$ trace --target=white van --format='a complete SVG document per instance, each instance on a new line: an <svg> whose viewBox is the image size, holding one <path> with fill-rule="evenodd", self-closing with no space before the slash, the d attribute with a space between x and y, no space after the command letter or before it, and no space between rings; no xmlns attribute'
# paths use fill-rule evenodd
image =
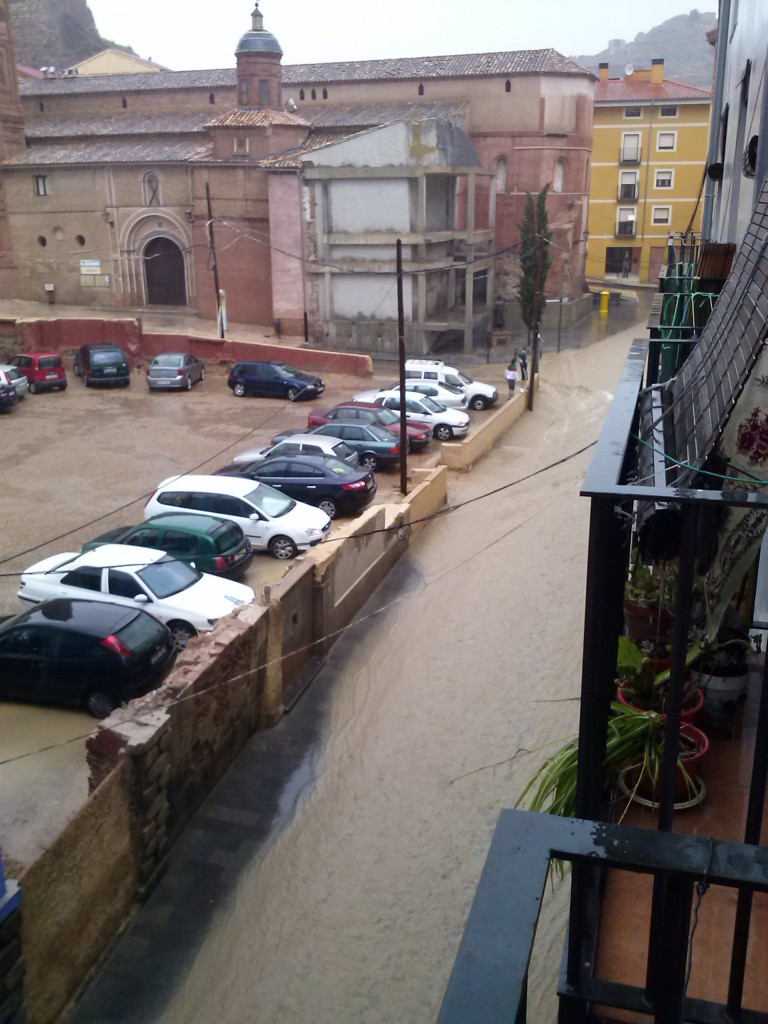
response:
<svg viewBox="0 0 768 1024"><path fill-rule="evenodd" d="M448 384L462 389L466 395L469 407L476 410L484 409L494 404L498 399L498 391L493 386L477 381L457 369L438 360L422 359L410 359L405 361L405 376L408 378Z"/></svg>
<svg viewBox="0 0 768 1024"><path fill-rule="evenodd" d="M211 515L237 523L257 550L267 550L278 559L290 559L325 539L331 527L331 519L319 509L292 499L266 484L242 478L211 475L188 475L168 478L161 483L144 509L144 519L172 509L192 513Z"/></svg>

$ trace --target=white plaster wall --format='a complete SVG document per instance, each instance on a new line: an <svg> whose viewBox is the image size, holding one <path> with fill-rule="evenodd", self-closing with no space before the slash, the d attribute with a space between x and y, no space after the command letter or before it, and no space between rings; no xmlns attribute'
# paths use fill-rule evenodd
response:
<svg viewBox="0 0 768 1024"><path fill-rule="evenodd" d="M361 233L369 231L399 231L406 232L410 230L410 208L408 180L349 179L338 181L331 181L329 186L330 202L328 226L330 232L347 231Z"/></svg>
<svg viewBox="0 0 768 1024"><path fill-rule="evenodd" d="M331 279L332 304L331 319L393 320L397 318L397 297L396 280L394 275L378 275L374 274L356 275L336 274ZM405 276L403 283L404 308L406 321L412 320L413 298L412 280Z"/></svg>
<svg viewBox="0 0 768 1024"><path fill-rule="evenodd" d="M369 130L361 133L348 140L323 147L314 154L314 161L318 166L337 167L347 166L364 167L401 166L409 162L407 133L403 121L395 124Z"/></svg>
<svg viewBox="0 0 768 1024"><path fill-rule="evenodd" d="M728 33L728 52L721 112L728 103L729 114L723 179L716 194L713 237L717 241L740 243L748 226L761 183L757 180L744 177L742 171L743 151L752 135L761 135L761 121L768 83L766 82L768 46L768 3L764 0L731 0L731 21ZM751 60L750 89L743 134L743 143L739 145L739 116L740 84L747 61ZM760 137L761 147L768 146L768 139ZM734 24L734 8L737 12ZM722 157L718 149L718 161Z"/></svg>

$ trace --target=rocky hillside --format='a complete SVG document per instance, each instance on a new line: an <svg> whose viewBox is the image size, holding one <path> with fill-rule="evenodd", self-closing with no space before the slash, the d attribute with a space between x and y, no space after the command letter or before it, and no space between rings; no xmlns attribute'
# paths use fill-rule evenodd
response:
<svg viewBox="0 0 768 1024"><path fill-rule="evenodd" d="M11 16L15 34L18 63L35 68L50 66L62 69L72 65L114 44L100 36L86 0L10 0Z"/></svg>
<svg viewBox="0 0 768 1024"><path fill-rule="evenodd" d="M707 42L706 33L717 25L716 14L692 10L689 14L673 17L647 32L639 33L631 43L619 39L610 41L607 48L598 54L577 56L572 58L597 74L598 63L609 62L611 77L619 77L628 63L638 67L649 67L653 58L664 58L666 77L705 88L711 88L714 74L714 48Z"/></svg>

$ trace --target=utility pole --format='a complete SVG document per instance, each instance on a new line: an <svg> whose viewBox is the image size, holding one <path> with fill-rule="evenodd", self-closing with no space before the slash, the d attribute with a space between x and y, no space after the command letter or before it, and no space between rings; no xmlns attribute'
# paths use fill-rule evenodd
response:
<svg viewBox="0 0 768 1024"><path fill-rule="evenodd" d="M405 397L406 391L405 361L404 324L403 275L402 258L402 241L398 239L396 245L397 289L398 319L398 341L400 397L400 486L402 495L407 495L407 449L408 445Z"/></svg>
<svg viewBox="0 0 768 1024"><path fill-rule="evenodd" d="M222 340L225 337L224 324L222 316L221 295L214 235L212 206L209 183L207 181L205 187L206 194L208 218L207 226L216 297L217 313L217 319L219 331L219 336Z"/></svg>
<svg viewBox="0 0 768 1024"><path fill-rule="evenodd" d="M534 310L533 343L531 370L528 383L527 402L527 411L534 411L534 394L539 362L540 325L542 303L541 297L542 255L542 239L539 232L538 212L534 206L534 230L536 239L535 258Z"/></svg>

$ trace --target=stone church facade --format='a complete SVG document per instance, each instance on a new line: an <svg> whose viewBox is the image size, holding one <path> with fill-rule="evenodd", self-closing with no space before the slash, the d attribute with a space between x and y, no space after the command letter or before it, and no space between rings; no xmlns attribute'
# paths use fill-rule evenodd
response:
<svg viewBox="0 0 768 1024"><path fill-rule="evenodd" d="M574 296L581 290L590 155L593 75L551 50L283 67L280 43L265 29L258 4L236 50L236 69L16 80L8 71L0 82L0 267L5 294L57 303L140 309L150 306L187 306L206 319L217 316L216 274L232 321L267 325L280 318L285 332L302 333L306 321L316 344L344 339L372 352L392 344L391 302L381 303L383 282L394 275L394 241L401 236L410 284L406 313L410 351L426 352L438 334L463 334L465 349L484 336L495 296L512 299L524 193L550 184L550 224L554 231L552 294ZM7 0L0 0L0 72L14 67ZM396 197L392 222L382 215L382 195Z"/></svg>

